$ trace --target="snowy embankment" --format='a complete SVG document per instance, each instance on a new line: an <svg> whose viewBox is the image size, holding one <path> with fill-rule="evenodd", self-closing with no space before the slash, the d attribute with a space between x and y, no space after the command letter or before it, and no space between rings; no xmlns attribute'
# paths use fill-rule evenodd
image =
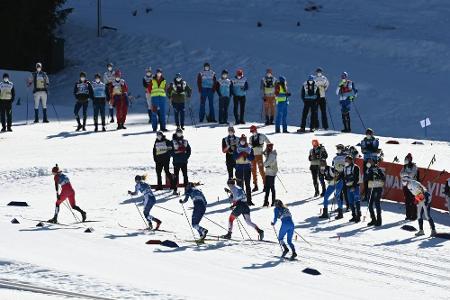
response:
<svg viewBox="0 0 450 300"><path fill-rule="evenodd" d="M450 262L447 258L450 245L441 239L414 238L412 233L399 229L404 222L403 205L383 201L383 227L375 229L366 227L366 223L350 224L348 214L340 221L318 220L322 200L310 198L313 193L306 153L312 138L318 138L332 154L336 143L355 144L363 137L353 134L335 135L331 132L299 135L271 135L272 128L261 128L274 143L279 155L280 175L289 193L277 182L278 197L288 204L293 214L297 232L310 242L312 247L298 239L295 243L299 254L299 262L283 262L278 259L280 249L276 243L254 243L250 241L210 241L198 248L193 242L185 217L155 207L152 213L163 221L163 229L172 231L152 233L135 230L144 226L133 201L125 192L133 186L133 175L147 173L152 184L155 180L151 150L155 135L151 133L144 114L131 117L126 131L109 131L105 133L73 132L72 122L17 126L14 133L1 135L2 149L7 149L11 159L3 161L0 167L1 230L4 243L0 250L0 275L2 279L17 280L38 286L110 298L201 299L227 299L230 295L221 291L232 286L236 299L270 298L287 299L294 294L304 298L371 299L384 296L393 299L430 297L445 300L449 284ZM207 217L226 228L229 210L223 189L226 178L224 158L220 150L220 141L227 128L203 126L197 129L188 127L185 134L193 149L189 170L190 180L204 182L202 188L208 200ZM36 228L36 222L25 219L48 219L53 215L54 189L50 169L56 162L68 173L76 192L78 204L88 212L88 219L98 221L84 225L56 226ZM401 140L401 145L385 145L386 138L380 138L387 161L411 151L420 165L425 165L431 153L436 153L436 168L448 167L450 154L448 143L425 141L425 146L410 145L410 140ZM253 197L257 206L252 211L252 219L266 231L267 240L276 241L271 227L272 209L262 209L263 194ZM178 212L183 211L177 200L162 192L157 192L158 204ZM177 250L144 244L149 239L173 240L181 246ZM438 231L448 231L449 217L444 212L433 211ZM204 219L202 223L213 234L224 234L224 230ZM61 223L70 224L74 217L63 207L59 218ZM29 202L29 208L13 208L4 205L12 200ZM307 267L318 269L323 275L314 277L300 272ZM83 233L86 226L95 228L94 233ZM22 223L17 225L9 224L14 216ZM241 126L236 132L248 134L248 130ZM237 227L233 237L241 240ZM247 228L253 239L257 233ZM134 229L121 228L119 223Z"/></svg>

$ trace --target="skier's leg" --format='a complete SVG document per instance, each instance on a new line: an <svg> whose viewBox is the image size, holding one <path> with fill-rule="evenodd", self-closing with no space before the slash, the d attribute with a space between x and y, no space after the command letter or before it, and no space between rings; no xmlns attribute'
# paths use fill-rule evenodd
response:
<svg viewBox="0 0 450 300"><path fill-rule="evenodd" d="M238 124L240 123L239 115L238 112L239 100L237 96L234 96L233 98L233 102L234 106L233 107L233 111L235 119L235 123Z"/></svg>
<svg viewBox="0 0 450 300"><path fill-rule="evenodd" d="M162 179L161 172L162 174L163 164L160 162L156 162L156 166L155 170L156 168L157 182L158 188L161 188L162 186Z"/></svg>
<svg viewBox="0 0 450 300"><path fill-rule="evenodd" d="M243 214L243 217L247 224L253 228L258 231L260 230L258 226L254 223L253 223L251 219L250 214Z"/></svg>
<svg viewBox="0 0 450 300"><path fill-rule="evenodd" d="M209 113L211 121L215 121L215 114L214 95L214 91L211 87L211 89L208 89L208 95L209 109Z"/></svg>
<svg viewBox="0 0 450 300"><path fill-rule="evenodd" d="M262 178L263 184L265 187L265 179L266 179L264 167L263 162L263 156L261 155L257 155L259 156L255 157L255 160L257 160L257 164L261 178Z"/></svg>
<svg viewBox="0 0 450 300"><path fill-rule="evenodd" d="M200 100L199 117L199 122L203 122L205 115L206 98L206 94L205 89L202 89L201 92Z"/></svg>
<svg viewBox="0 0 450 300"><path fill-rule="evenodd" d="M183 174L183 183L185 187L189 182L188 174L187 169L187 163L185 163L181 165L181 170Z"/></svg>
<svg viewBox="0 0 450 300"><path fill-rule="evenodd" d="M305 129L306 125L306 121L308 114L309 109L309 105L307 101L303 101L304 105L303 108L301 122L301 126L300 124L301 129Z"/></svg>
<svg viewBox="0 0 450 300"><path fill-rule="evenodd" d="M240 124L245 123L245 110L246 100L246 96L242 96L240 100Z"/></svg>
<svg viewBox="0 0 450 300"><path fill-rule="evenodd" d="M295 249L295 247L292 241L293 236L294 232L294 226L292 223L291 226L288 227L287 234L287 242L290 247L292 251L292 252L296 252Z"/></svg>

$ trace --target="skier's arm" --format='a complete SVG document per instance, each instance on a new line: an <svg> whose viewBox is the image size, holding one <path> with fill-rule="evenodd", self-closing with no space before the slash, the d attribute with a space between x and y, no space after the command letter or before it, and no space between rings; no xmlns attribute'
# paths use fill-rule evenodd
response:
<svg viewBox="0 0 450 300"><path fill-rule="evenodd" d="M246 91L249 89L248 81L246 81L244 85L243 90Z"/></svg>
<svg viewBox="0 0 450 300"><path fill-rule="evenodd" d="M197 80L197 84L199 93L201 93L202 85L202 78L201 73L198 73Z"/></svg>
<svg viewBox="0 0 450 300"><path fill-rule="evenodd" d="M229 149L228 144L227 146L226 140L224 137L222 140L222 151L223 153L227 153Z"/></svg>
<svg viewBox="0 0 450 300"><path fill-rule="evenodd" d="M305 89L303 86L301 89L301 98L304 102L305 98Z"/></svg>
<svg viewBox="0 0 450 300"><path fill-rule="evenodd" d="M352 187L357 187L359 180L359 176L360 170L359 172L359 167L355 166L354 170L353 171L354 175Z"/></svg>
<svg viewBox="0 0 450 300"><path fill-rule="evenodd" d="M191 155L191 148L189 143L187 143L186 151L187 159L189 159Z"/></svg>
<svg viewBox="0 0 450 300"><path fill-rule="evenodd" d="M15 88L13 85L11 92L12 97L11 95L12 98L11 99L12 103L15 99Z"/></svg>
<svg viewBox="0 0 450 300"><path fill-rule="evenodd" d="M274 218L272 222L272 225L275 225L277 221L278 218L277 218L279 210L279 209L277 206L274 210Z"/></svg>

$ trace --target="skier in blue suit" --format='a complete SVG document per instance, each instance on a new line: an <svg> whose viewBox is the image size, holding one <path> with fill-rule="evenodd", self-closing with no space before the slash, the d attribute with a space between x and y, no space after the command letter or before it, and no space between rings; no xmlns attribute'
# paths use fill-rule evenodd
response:
<svg viewBox="0 0 450 300"><path fill-rule="evenodd" d="M278 238L279 242L283 249L282 257L285 257L289 250L284 241L284 236L287 235L287 242L291 248L292 254L290 258L292 261L297 256L294 245L292 239L294 232L294 225L291 214L289 210L283 203L280 199L275 201L274 215L274 219L271 225L274 226L279 218L282 223L279 231Z"/></svg>
<svg viewBox="0 0 450 300"><path fill-rule="evenodd" d="M194 186L192 183L188 183L185 188L185 198L178 201L182 204L186 203L190 197L194 203L194 207L192 215L192 227L198 231L201 240L205 239L208 232L208 230L200 226L199 224L205 213L206 209L207 202L203 192L196 188Z"/></svg>

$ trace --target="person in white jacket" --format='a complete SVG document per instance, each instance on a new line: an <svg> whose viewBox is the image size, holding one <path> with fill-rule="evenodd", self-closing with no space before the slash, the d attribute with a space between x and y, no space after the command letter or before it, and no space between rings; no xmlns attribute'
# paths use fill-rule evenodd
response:
<svg viewBox="0 0 450 300"><path fill-rule="evenodd" d="M323 71L320 67L316 69L314 79L318 88L319 88L319 94L320 96L318 100L318 110L320 110L321 114L322 128L327 131L329 127L328 124L327 111L326 92L329 86L329 81L325 75L323 75ZM319 126L319 124L318 119L316 124L317 130Z"/></svg>
<svg viewBox="0 0 450 300"><path fill-rule="evenodd" d="M265 195L263 207L264 206L268 208L269 204L268 200L270 192L272 193L272 199L271 206L274 206L276 198L275 183L275 179L277 175L278 170L277 159L277 152L273 148L273 143L268 143L264 152L263 153L265 157L264 165L265 169Z"/></svg>

